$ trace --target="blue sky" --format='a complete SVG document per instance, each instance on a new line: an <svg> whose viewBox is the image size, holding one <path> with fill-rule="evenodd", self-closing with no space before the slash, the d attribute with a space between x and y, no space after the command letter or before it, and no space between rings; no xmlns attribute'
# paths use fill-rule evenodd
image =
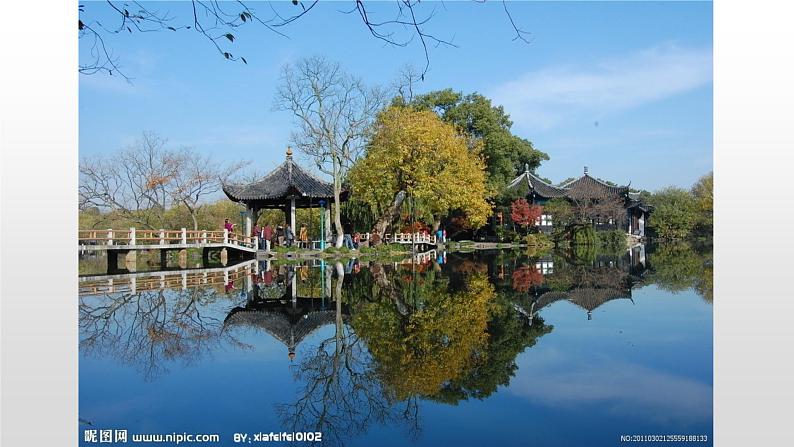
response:
<svg viewBox="0 0 794 447"><path fill-rule="evenodd" d="M514 34L500 3L447 2L434 4L436 13L425 30L455 43L457 47L430 47L430 70L418 88L420 92L450 87L464 92L481 92L503 106L515 122L512 130L551 156L537 171L555 182L581 174L584 165L596 176L650 190L669 185L688 187L712 167L712 3L686 2L511 2L510 10L519 27L532 33L530 45L512 39ZM290 114L271 110L280 67L303 56L324 55L370 83L390 84L405 63L422 67L425 59L417 40L406 47L392 47L372 37L356 15L341 13L351 2L323 2L306 16L283 29L287 39L259 26L245 26L237 31L232 53L246 57L249 65L225 61L205 39L192 31L122 34L105 38L133 83L102 74L80 76L80 155L109 154L132 143L146 129L167 138L173 147L190 146L224 160L252 159L260 170L268 170L282 161L292 127ZM189 2L160 3L146 5L172 14L177 25L190 22ZM114 22L105 3L86 3L86 12L109 25ZM372 4L372 12L386 18L394 3ZM277 9L290 12L291 3L276 4ZM265 4L252 4L260 10L270 10ZM81 58L89 50L81 41Z"/></svg>

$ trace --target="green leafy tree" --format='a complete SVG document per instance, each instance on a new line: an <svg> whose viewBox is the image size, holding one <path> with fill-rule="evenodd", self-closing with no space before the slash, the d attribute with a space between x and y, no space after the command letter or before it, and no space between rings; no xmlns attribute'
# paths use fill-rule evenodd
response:
<svg viewBox="0 0 794 447"><path fill-rule="evenodd" d="M480 94L474 93L466 95L448 88L414 97L410 105L416 108L435 111L445 121L450 123L476 140L482 140L482 154L486 162L489 188L493 191L501 192L516 175L526 165L533 169L539 166L542 161L550 159L547 154L536 149L530 141L515 135L511 132L512 122L502 106L493 106L491 100ZM396 103L404 102L403 98L397 98Z"/></svg>
<svg viewBox="0 0 794 447"><path fill-rule="evenodd" d="M686 190L675 187L668 187L652 194L650 201L654 207L654 211L648 222L648 227L654 232L657 237L667 239L680 239L689 236L699 219L698 206L693 194Z"/></svg>
<svg viewBox="0 0 794 447"><path fill-rule="evenodd" d="M692 193L695 199L698 210L699 216L697 225L702 232L711 232L713 225L713 171L700 178L692 188Z"/></svg>

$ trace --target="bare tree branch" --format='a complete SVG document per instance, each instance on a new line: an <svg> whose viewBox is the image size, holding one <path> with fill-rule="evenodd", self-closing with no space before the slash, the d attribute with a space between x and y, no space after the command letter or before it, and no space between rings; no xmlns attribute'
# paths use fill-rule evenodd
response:
<svg viewBox="0 0 794 447"><path fill-rule="evenodd" d="M102 36L123 33L193 30L203 36L220 55L228 60L247 63L246 57L234 55L231 48L238 36L232 32L249 23L259 25L281 37L289 37L279 30L297 21L311 12L320 1L293 1L291 5L279 2L277 7L271 2L266 2L270 13L261 13L244 1L224 2L217 0L191 0L190 17L180 25L179 19L169 13L150 9L138 2L120 2L108 0L104 3L119 23L115 26L106 26L91 18L84 5L79 5L79 37L91 40L90 59L80 63L79 71L84 74L106 73L110 75L118 74L130 82L130 78L122 70L117 58L109 48ZM419 40L425 60L424 67L419 77L423 80L430 67L429 45L456 47L451 38L443 38L428 30L428 26L436 13L436 5L424 7L420 0L395 0L391 19L376 20L363 0L355 0L349 9L341 12L348 14L356 13L370 34L377 39L394 46L405 47L415 40ZM529 43L529 33L519 28L508 8L507 2L503 0L501 5L516 36L512 39ZM296 13L282 15L278 8L300 8ZM99 7L91 4L93 14Z"/></svg>
<svg viewBox="0 0 794 447"><path fill-rule="evenodd" d="M371 124L377 113L385 103L387 96L385 90L378 87L367 87L361 80L343 72L338 64L319 57L300 59L295 65L285 65L282 70L280 81L274 102L274 110L291 111L297 129L291 136L293 144L303 153L314 160L319 170L332 176L334 185L334 224L337 231L337 246L341 246L343 238L340 201L342 183L348 169L362 154Z"/></svg>
<svg viewBox="0 0 794 447"><path fill-rule="evenodd" d="M151 132L144 132L141 138L132 145L121 151L106 157L89 157L80 162L79 202L80 209L96 208L102 211L115 211L147 228L162 228L165 212L170 206L181 205L186 207L194 223L194 229L198 229L197 213L205 200L220 191L223 182L239 171L247 162L230 164L219 162L188 148L173 150L165 148L168 141Z"/></svg>

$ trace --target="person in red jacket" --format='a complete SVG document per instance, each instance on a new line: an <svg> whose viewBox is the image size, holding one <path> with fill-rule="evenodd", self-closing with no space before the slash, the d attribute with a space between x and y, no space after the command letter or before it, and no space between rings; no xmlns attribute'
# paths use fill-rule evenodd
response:
<svg viewBox="0 0 794 447"><path fill-rule="evenodd" d="M270 226L268 222L263 228L261 237L262 237L264 241L264 245L265 249L269 252L270 250L271 242L273 235L273 230L271 226Z"/></svg>

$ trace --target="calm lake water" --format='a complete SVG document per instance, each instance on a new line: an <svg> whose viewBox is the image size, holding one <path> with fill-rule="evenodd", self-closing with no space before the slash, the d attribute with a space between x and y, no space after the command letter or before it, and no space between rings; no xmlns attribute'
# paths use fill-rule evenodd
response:
<svg viewBox="0 0 794 447"><path fill-rule="evenodd" d="M283 264L248 261L227 267L108 277L80 278L80 321L79 404L81 445L86 445L83 429L126 429L129 433L218 433L222 442L203 445L234 445L234 433L323 432L323 445L370 446L531 446L608 446L620 444L620 435L708 435L708 441L685 444L712 445L712 305L711 246L676 244L605 253L588 250L533 257L521 252L438 253L423 264L329 263ZM255 442L251 445L307 445L311 443Z"/></svg>

